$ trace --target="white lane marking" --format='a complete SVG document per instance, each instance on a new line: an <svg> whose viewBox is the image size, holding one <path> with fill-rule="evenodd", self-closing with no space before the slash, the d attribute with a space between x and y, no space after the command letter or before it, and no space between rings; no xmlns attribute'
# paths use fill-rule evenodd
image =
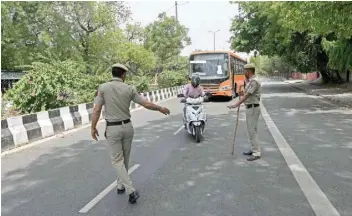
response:
<svg viewBox="0 0 352 216"><path fill-rule="evenodd" d="M117 182L116 180L106 188L100 193L92 200L82 208L79 212L80 213L86 213L91 209L101 200L112 190L117 187ZM136 164L130 168L128 172L130 174L136 170L140 165L141 164Z"/></svg>
<svg viewBox="0 0 352 216"><path fill-rule="evenodd" d="M302 163L294 152L281 133L271 118L267 111L262 102L260 102L261 106L260 105L263 118L275 141L287 164L300 187L310 204L313 210L317 216L341 216L314 180Z"/></svg>
<svg viewBox="0 0 352 216"><path fill-rule="evenodd" d="M177 131L172 134L177 135L183 128L184 130L184 125L182 125Z"/></svg>
<svg viewBox="0 0 352 216"><path fill-rule="evenodd" d="M48 141L58 138L57 136L63 135L67 135L73 133L74 133L83 129L85 129L91 126L90 122L89 124L80 126L78 128L72 129L68 131L65 131L59 134L56 134L50 137L45 138L31 143L6 151L1 153L1 157L14 153L33 147L42 143ZM159 104L176 98L178 98L174 96L165 100L157 102L156 104ZM131 113L145 109L144 107L138 107L138 108L131 110ZM104 122L104 119L103 119L99 121L98 124Z"/></svg>

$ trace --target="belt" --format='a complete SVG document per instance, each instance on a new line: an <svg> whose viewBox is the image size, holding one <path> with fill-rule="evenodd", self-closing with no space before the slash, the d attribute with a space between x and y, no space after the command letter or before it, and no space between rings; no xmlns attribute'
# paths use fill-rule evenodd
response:
<svg viewBox="0 0 352 216"><path fill-rule="evenodd" d="M130 119L128 119L126 120L114 122L111 122L107 121L106 126L115 126L129 123L130 121L131 123Z"/></svg>
<svg viewBox="0 0 352 216"><path fill-rule="evenodd" d="M246 108L259 107L259 104L248 104L247 103Z"/></svg>

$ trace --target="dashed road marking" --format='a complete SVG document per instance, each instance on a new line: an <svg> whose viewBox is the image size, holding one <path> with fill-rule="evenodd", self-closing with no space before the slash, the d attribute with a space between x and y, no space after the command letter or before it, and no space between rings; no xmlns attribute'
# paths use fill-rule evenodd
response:
<svg viewBox="0 0 352 216"><path fill-rule="evenodd" d="M184 130L184 125L182 125L177 131L172 134L177 135L183 128Z"/></svg>
<svg viewBox="0 0 352 216"><path fill-rule="evenodd" d="M115 181L111 184L100 193L92 200L82 208L79 212L80 213L86 213L91 209L101 200L112 190L117 187L117 181ZM130 174L136 170L140 165L141 164L136 164L130 168L128 172L128 174Z"/></svg>

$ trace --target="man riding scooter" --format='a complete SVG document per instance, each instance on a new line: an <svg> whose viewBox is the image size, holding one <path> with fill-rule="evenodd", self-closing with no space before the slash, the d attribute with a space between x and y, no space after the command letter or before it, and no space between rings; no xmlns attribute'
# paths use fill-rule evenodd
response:
<svg viewBox="0 0 352 216"><path fill-rule="evenodd" d="M194 75L191 79L191 83L190 83L185 86L184 93L184 100L185 100L189 97L196 98L202 96L200 97L204 97L205 94L203 88L199 85L200 83L200 78L198 75ZM187 104L185 102L184 110L183 108L184 115L183 120L185 126L186 123L186 108Z"/></svg>

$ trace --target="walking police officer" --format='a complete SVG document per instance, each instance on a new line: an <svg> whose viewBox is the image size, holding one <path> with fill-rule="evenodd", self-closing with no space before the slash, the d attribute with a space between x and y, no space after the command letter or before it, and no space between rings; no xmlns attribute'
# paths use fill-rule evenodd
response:
<svg viewBox="0 0 352 216"><path fill-rule="evenodd" d="M244 96L235 104L227 107L231 108L229 109L238 107L240 104L244 103L246 107L246 119L247 129L252 148L250 151L242 153L245 155L252 156L246 160L253 161L261 158L261 154L260 147L258 139L257 130L259 117L261 112L260 106L261 88L261 84L258 80L255 74L255 66L251 64L246 64L244 67L245 76L248 81L246 85L243 93L240 93L241 96Z"/></svg>
<svg viewBox="0 0 352 216"><path fill-rule="evenodd" d="M131 180L128 174L128 167L132 141L134 134L134 129L130 119L131 115L129 110L131 101L132 101L150 110L158 111L166 115L170 114L169 109L157 105L146 100L131 86L125 83L124 82L128 70L124 65L118 64L112 65L112 80L99 86L94 102L95 104L92 115L91 134L93 139L96 140L99 135L96 126L101 114L102 108L104 105L104 116L106 120L106 129L105 134L112 163L117 173L117 193L122 194L126 191L129 196L129 203L135 203L139 197L139 193L134 188Z"/></svg>

